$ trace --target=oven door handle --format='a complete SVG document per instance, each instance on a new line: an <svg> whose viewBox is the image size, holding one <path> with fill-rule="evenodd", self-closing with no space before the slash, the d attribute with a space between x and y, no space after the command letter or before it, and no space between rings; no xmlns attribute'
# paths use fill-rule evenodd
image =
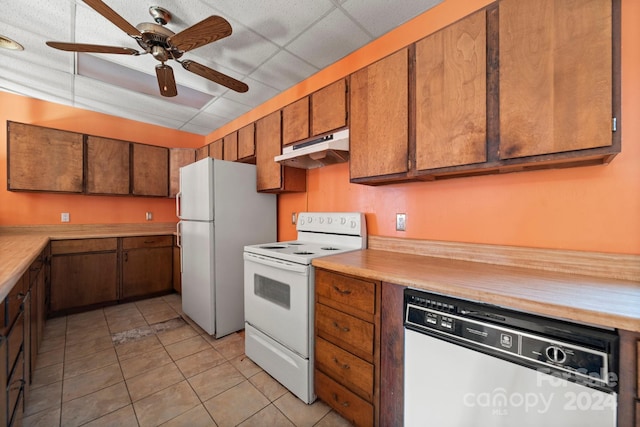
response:
<svg viewBox="0 0 640 427"><path fill-rule="evenodd" d="M298 264L254 254L245 252L243 256L245 261L247 261L262 265L300 274L308 274L309 266L305 265Z"/></svg>

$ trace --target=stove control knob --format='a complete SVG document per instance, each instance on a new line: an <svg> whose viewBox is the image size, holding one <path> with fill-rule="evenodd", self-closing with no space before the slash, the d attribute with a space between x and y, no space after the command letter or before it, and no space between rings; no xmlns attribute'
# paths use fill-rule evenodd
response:
<svg viewBox="0 0 640 427"><path fill-rule="evenodd" d="M312 223L313 219L314 218L310 216L308 219L308 223Z"/></svg>
<svg viewBox="0 0 640 427"><path fill-rule="evenodd" d="M300 225L304 225L305 223L305 221L303 217L299 218L299 221L298 221Z"/></svg>
<svg viewBox="0 0 640 427"><path fill-rule="evenodd" d="M331 217L327 217L327 223L330 224L332 223L332 219Z"/></svg>
<svg viewBox="0 0 640 427"><path fill-rule="evenodd" d="M323 217L319 217L319 223L322 224L324 223L324 219Z"/></svg>
<svg viewBox="0 0 640 427"><path fill-rule="evenodd" d="M340 222L342 225L346 224L346 219L345 217L341 217Z"/></svg>
<svg viewBox="0 0 640 427"><path fill-rule="evenodd" d="M352 229L356 228L356 222L355 220L351 220L350 224L351 228L354 228Z"/></svg>

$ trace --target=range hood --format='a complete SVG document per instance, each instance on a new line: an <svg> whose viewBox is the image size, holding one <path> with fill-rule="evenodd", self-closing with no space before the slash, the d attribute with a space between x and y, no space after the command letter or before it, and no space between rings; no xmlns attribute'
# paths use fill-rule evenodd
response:
<svg viewBox="0 0 640 427"><path fill-rule="evenodd" d="M294 144L283 148L283 154L275 157L274 160L279 163L287 166L305 169L310 169L338 163L346 162L349 158L349 130L345 129L323 137Z"/></svg>

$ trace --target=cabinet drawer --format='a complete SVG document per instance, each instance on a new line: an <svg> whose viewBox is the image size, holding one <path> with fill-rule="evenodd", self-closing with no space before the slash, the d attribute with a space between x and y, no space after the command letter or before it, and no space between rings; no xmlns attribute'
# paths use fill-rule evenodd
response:
<svg viewBox="0 0 640 427"><path fill-rule="evenodd" d="M331 342L338 345L371 362L374 351L374 326L373 324L338 311L322 304L316 304L316 333Z"/></svg>
<svg viewBox="0 0 640 427"><path fill-rule="evenodd" d="M7 341L8 345L7 349L8 353L8 370L10 371L13 367L20 352L23 343L24 329L24 315L21 313L13 326L9 332Z"/></svg>
<svg viewBox="0 0 640 427"><path fill-rule="evenodd" d="M316 291L322 303L352 314L361 314L358 312L363 312L371 315L375 314L375 283L318 269L316 272Z"/></svg>
<svg viewBox="0 0 640 427"><path fill-rule="evenodd" d="M369 427L374 425L373 414L374 410L372 405L332 379L318 370L315 370L315 390L318 397L330 406L346 419L357 426L365 426Z"/></svg>
<svg viewBox="0 0 640 427"><path fill-rule="evenodd" d="M85 239L63 240L56 240L51 242L51 255L93 252L109 251L113 251L117 250L117 238L103 238L99 239Z"/></svg>
<svg viewBox="0 0 640 427"><path fill-rule="evenodd" d="M316 338L316 367L330 376L349 389L368 401L372 401L373 397L374 377L374 369L373 365L365 361L321 338Z"/></svg>
<svg viewBox="0 0 640 427"><path fill-rule="evenodd" d="M24 383L24 366L22 354L21 353L12 375L9 378L7 385L8 411L9 414L12 414L18 402L20 393L22 391ZM17 410L21 411L22 407Z"/></svg>
<svg viewBox="0 0 640 427"><path fill-rule="evenodd" d="M132 237L122 238L123 250L141 248L164 247L169 247L173 245L173 236L169 235L163 236L154 236Z"/></svg>

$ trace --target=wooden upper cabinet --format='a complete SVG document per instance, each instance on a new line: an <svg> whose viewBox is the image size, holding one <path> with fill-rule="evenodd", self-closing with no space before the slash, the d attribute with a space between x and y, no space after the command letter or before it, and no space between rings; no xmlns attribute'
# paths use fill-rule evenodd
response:
<svg viewBox="0 0 640 427"><path fill-rule="evenodd" d="M281 170L282 166L274 161L274 157L281 154L281 120L280 111L276 111L261 119L256 122L256 155L257 177L257 190L262 191L275 190L280 189L282 183L281 178Z"/></svg>
<svg viewBox="0 0 640 427"><path fill-rule="evenodd" d="M285 146L297 141L305 139L309 137L309 97L305 97L289 105L285 106L282 110L282 145Z"/></svg>
<svg viewBox="0 0 640 427"><path fill-rule="evenodd" d="M26 190L83 193L83 134L12 122L8 122L8 190Z"/></svg>
<svg viewBox="0 0 640 427"><path fill-rule="evenodd" d="M162 196L167 197L169 190L169 149L162 147L140 144L133 144L133 169L132 173L133 179L133 195L156 196Z"/></svg>
<svg viewBox="0 0 640 427"><path fill-rule="evenodd" d="M86 142L86 192L90 194L107 194L128 195L130 192L130 142L92 136L88 136Z"/></svg>
<svg viewBox="0 0 640 427"><path fill-rule="evenodd" d="M182 167L192 163L195 161L195 149L187 148L171 148L169 155L169 165L170 175L169 180L170 182L169 197L175 197L180 190L179 173L179 169Z"/></svg>
<svg viewBox="0 0 640 427"><path fill-rule="evenodd" d="M255 157L255 125L256 124L252 123L243 127L238 130L238 159L243 160Z"/></svg>
<svg viewBox="0 0 640 427"><path fill-rule="evenodd" d="M196 149L196 161L203 159L209 156L209 145L206 145Z"/></svg>
<svg viewBox="0 0 640 427"><path fill-rule="evenodd" d="M345 79L341 79L319 90L311 95L311 136L320 135L345 126L347 125L347 88Z"/></svg>
<svg viewBox="0 0 640 427"><path fill-rule="evenodd" d="M482 10L451 25L427 37L416 43L415 61L416 83L416 169L421 170L485 162L487 158L486 103L486 11Z"/></svg>
<svg viewBox="0 0 640 427"><path fill-rule="evenodd" d="M233 132L223 138L223 159L229 161L234 161L238 160L238 132Z"/></svg>
<svg viewBox="0 0 640 427"><path fill-rule="evenodd" d="M219 139L209 144L209 157L216 159L222 160L223 158L223 139Z"/></svg>
<svg viewBox="0 0 640 427"><path fill-rule="evenodd" d="M351 75L350 92L350 169L351 179L365 178L396 174L406 174L408 167L408 49L405 48Z"/></svg>
<svg viewBox="0 0 640 427"><path fill-rule="evenodd" d="M540 1L502 0L499 5L499 27L500 71L499 75L500 117L500 158L505 159L607 146L612 145L612 0L573 1L563 0Z"/></svg>

